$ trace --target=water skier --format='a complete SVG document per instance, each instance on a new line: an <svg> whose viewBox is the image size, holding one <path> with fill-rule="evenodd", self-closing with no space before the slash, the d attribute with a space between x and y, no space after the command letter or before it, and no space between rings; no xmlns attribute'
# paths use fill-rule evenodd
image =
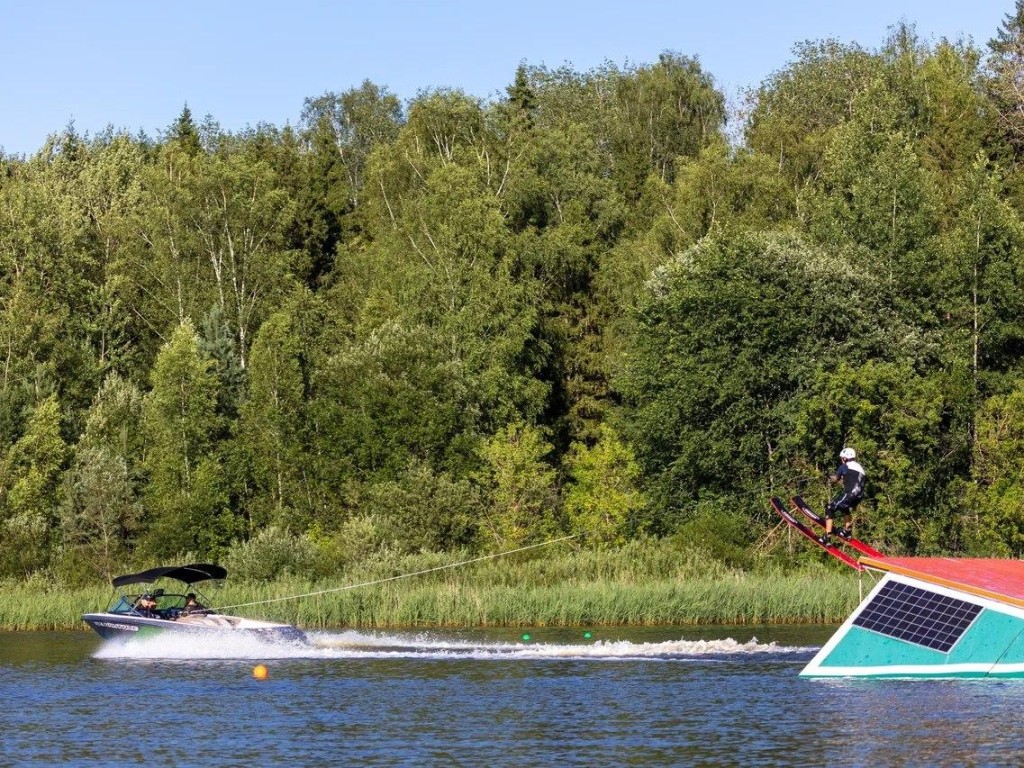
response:
<svg viewBox="0 0 1024 768"><path fill-rule="evenodd" d="M844 519L843 526L836 530L837 535L845 539L851 538L852 512L863 498L866 473L863 467L857 460L854 448L844 447L839 454L840 464L835 473L829 478L830 482L843 482L843 488L828 505L825 512L825 533L817 539L824 545L829 544L834 525L834 518L841 515Z"/></svg>

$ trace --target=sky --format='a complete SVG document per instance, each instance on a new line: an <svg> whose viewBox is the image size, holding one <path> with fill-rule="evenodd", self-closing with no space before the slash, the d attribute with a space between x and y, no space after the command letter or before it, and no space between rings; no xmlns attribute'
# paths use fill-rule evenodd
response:
<svg viewBox="0 0 1024 768"><path fill-rule="evenodd" d="M436 87L457 88L482 99L503 96L519 64L556 68L568 64L581 73L610 62L620 67L653 63L664 50L697 58L728 97L755 85L793 61L795 44L831 38L876 50L900 21L913 24L923 42L968 38L983 49L1015 6L1015 0L733 0L729 2L629 0L523 0L494 3L487 0L359 0L275 0L184 2L91 0L0 0L0 147L7 155L29 155L41 148L47 137L72 123L80 135L93 135L111 126L156 138L174 122L186 104L197 121L211 115L224 130L233 132L261 123L297 125L306 98L348 90L369 79L406 101L422 90Z"/></svg>

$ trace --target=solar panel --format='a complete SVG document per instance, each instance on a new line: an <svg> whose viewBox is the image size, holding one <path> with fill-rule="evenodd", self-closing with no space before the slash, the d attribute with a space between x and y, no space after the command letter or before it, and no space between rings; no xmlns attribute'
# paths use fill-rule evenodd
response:
<svg viewBox="0 0 1024 768"><path fill-rule="evenodd" d="M980 606L965 601L932 592L896 581L889 581L854 619L853 624L891 637L920 645L946 653L952 648L982 610Z"/></svg>

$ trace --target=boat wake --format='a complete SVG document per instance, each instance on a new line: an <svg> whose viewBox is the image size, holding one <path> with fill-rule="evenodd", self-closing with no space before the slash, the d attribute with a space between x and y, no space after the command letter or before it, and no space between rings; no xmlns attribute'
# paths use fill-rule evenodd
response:
<svg viewBox="0 0 1024 768"><path fill-rule="evenodd" d="M759 642L755 637L743 643L730 638L710 640L673 640L657 642L644 642L595 640L575 643L476 641L450 639L428 633L410 634L371 633L350 630L341 632L310 632L308 644L272 642L255 637L219 636L197 638L167 635L105 643L92 656L98 659L326 659L449 659L506 660L510 659L611 660L680 660L756 654L790 654L811 652L814 648L788 646Z"/></svg>

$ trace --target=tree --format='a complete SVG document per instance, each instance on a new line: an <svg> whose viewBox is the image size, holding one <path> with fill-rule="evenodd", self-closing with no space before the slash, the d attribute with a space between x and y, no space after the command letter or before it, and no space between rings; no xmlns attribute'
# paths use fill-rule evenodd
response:
<svg viewBox="0 0 1024 768"><path fill-rule="evenodd" d="M987 62L988 73L987 86L996 109L1002 131L1018 158L1024 148L1024 91L1021 86L1024 81L1024 0L1016 0L1013 12L1006 15L996 35L988 44L990 53Z"/></svg>
<svg viewBox="0 0 1024 768"><path fill-rule="evenodd" d="M603 544L622 544L635 530L638 516L644 504L643 496L639 490L640 471L630 448L621 441L615 431L609 425L602 425L598 441L592 446L575 442L570 448L565 464L569 480L564 493L564 503L568 520L572 531L586 536L588 541Z"/></svg>
<svg viewBox="0 0 1024 768"><path fill-rule="evenodd" d="M820 366L804 384L805 394L794 402L796 411L784 449L792 455L790 467L795 485L816 506L823 507L834 491L825 478L833 472L840 447L853 445L868 471L866 498L857 511L857 519L887 553L935 551L941 547L956 548L952 520L959 499L951 490L964 472L964 434L959 428L960 393L956 376L933 370L909 360L885 360L874 358L855 365L844 361L832 367Z"/></svg>
<svg viewBox="0 0 1024 768"><path fill-rule="evenodd" d="M236 527L227 509L214 437L221 430L216 413L217 383L212 360L201 356L198 337L191 322L187 321L176 329L158 356L153 371L153 388L146 396L143 409L143 427L147 442L145 464L148 480L145 497L147 512L146 549L152 554L166 556L191 552L202 555L216 554L217 547L228 542Z"/></svg>
<svg viewBox="0 0 1024 768"><path fill-rule="evenodd" d="M368 191L367 208L374 210L367 233L371 239L347 251L338 264L348 267L346 291L331 291L331 297L347 304L341 314L353 316L354 326L323 372L317 406L326 412L317 422L334 424L340 439L324 449L338 456L338 462L393 477L414 459L440 471L466 471L476 465L476 441L522 413L532 419L544 409L547 390L539 375L544 352L537 340L536 279L523 266L504 221L500 199L489 185L489 170L472 131L485 122L477 104L460 94L431 94L410 108L410 117L397 142L376 152L368 172L380 181ZM358 307L349 304L352 294L366 296Z"/></svg>
<svg viewBox="0 0 1024 768"><path fill-rule="evenodd" d="M67 448L60 434L60 408L55 395L51 395L35 407L28 421L25 432L7 453L0 468L0 518L3 534L0 550L0 573L24 576L45 566L49 560L60 497L60 476L66 456Z"/></svg>
<svg viewBox="0 0 1024 768"><path fill-rule="evenodd" d="M80 565L85 565L93 575L108 581L120 572L128 563L131 544L141 512L141 506L133 478L125 458L112 453L105 447L92 447L78 451L73 465L66 477L66 502L61 515L61 537L65 552L65 567L73 569L77 578L81 579Z"/></svg>
<svg viewBox="0 0 1024 768"><path fill-rule="evenodd" d="M673 531L693 513L698 503L715 501L726 510L761 510L775 483L788 483L794 451L786 436L792 435L799 400L816 368L834 368L841 359L856 365L873 358L919 358L915 339L886 308L886 288L875 275L846 269L844 257L823 253L793 236L736 234L718 239L707 238L655 273L634 315L627 360L616 382L625 399L621 430L636 453L651 501L652 526L659 531Z"/></svg>
<svg viewBox="0 0 1024 768"><path fill-rule="evenodd" d="M41 402L50 392L56 392L72 419L86 403L95 385L96 361L89 343L91 310L97 277L95 251L81 211L78 176L85 151L79 138L69 130L66 134L48 139L45 150L0 185L0 301L0 354L0 436L9 426L15 436L23 427L24 408Z"/></svg>
<svg viewBox="0 0 1024 768"><path fill-rule="evenodd" d="M780 171L798 191L818 174L824 150L831 142L833 130L849 118L856 95L864 91L877 76L881 68L880 60L856 44L846 45L834 40L798 43L794 48L795 61L789 66L773 74L748 97L754 104L745 131L746 147L774 159Z"/></svg>
<svg viewBox="0 0 1024 768"><path fill-rule="evenodd" d="M305 412L303 371L300 361L301 341L294 332L290 314L280 310L263 324L254 342L249 373L248 397L241 407L238 431L239 442L249 459L248 466L255 487L253 497L253 522L259 526L273 524L287 528L290 522L295 522L297 510L306 510L296 519L309 521L311 510L303 479L308 477L310 468L303 446Z"/></svg>
<svg viewBox="0 0 1024 768"><path fill-rule="evenodd" d="M179 116L171 126L168 132L168 141L176 145L178 149L188 155L194 156L200 154L203 150L199 132L189 107L185 103Z"/></svg>
<svg viewBox="0 0 1024 768"><path fill-rule="evenodd" d="M95 355L100 377L113 370L128 374L137 372L138 345L130 333L131 321L120 292L117 265L127 242L135 237L128 224L140 201L142 172L145 148L129 136L121 134L108 134L97 138L91 146L78 181L78 203L89 226L89 239L96 254L96 270L87 305L81 312L84 328Z"/></svg>
<svg viewBox="0 0 1024 768"><path fill-rule="evenodd" d="M302 118L306 133L311 139L322 136L330 137L346 183L351 209L358 209L361 191L365 183L365 170L370 154L377 145L391 143L397 136L403 120L400 100L386 88L365 79L360 87L347 90L341 94L329 92L317 98L306 98Z"/></svg>
<svg viewBox="0 0 1024 768"><path fill-rule="evenodd" d="M143 396L135 386L115 373L105 379L86 416L84 430L76 446L74 459L63 480L64 492L61 514L62 569L71 577L81 579L83 569L108 580L125 566L134 547L142 514L141 491L144 438L139 428L142 418Z"/></svg>
<svg viewBox="0 0 1024 768"><path fill-rule="evenodd" d="M679 158L695 158L705 146L721 138L725 120L724 98L697 60L673 52L663 52L655 65L614 74L612 81L613 90L608 125L619 189L627 201L634 202L639 199L647 176L652 173L665 181L672 181Z"/></svg>
<svg viewBox="0 0 1024 768"><path fill-rule="evenodd" d="M977 556L997 556L1019 558L1024 552L1024 479L1019 459L1024 443L1024 392L1019 384L1010 393L991 397L983 403L978 416L978 437L970 484L966 490L961 520L966 553Z"/></svg>
<svg viewBox="0 0 1024 768"><path fill-rule="evenodd" d="M220 306L215 304L204 318L200 340L201 355L214 361L213 370L218 379L218 399L217 410L226 425L237 417L246 377L246 372L241 366L235 338Z"/></svg>
<svg viewBox="0 0 1024 768"><path fill-rule="evenodd" d="M874 262L873 266L897 284L917 278L923 262L928 259L931 238L938 232L938 207L933 197L935 192L910 141L901 132L877 132L859 121L851 121L836 130L834 143L828 154L821 184L808 191L805 198L809 231L821 242L838 246L854 244L864 246L864 254Z"/></svg>
<svg viewBox="0 0 1024 768"><path fill-rule="evenodd" d="M251 336L264 318L291 287L289 268L292 255L284 250L284 228L292 216L292 202L280 187L275 173L265 162L251 158L240 152L232 152L225 158L217 156L198 178L197 187L194 191L196 210L180 211L181 215L191 215L200 250L208 265L216 302L235 335L240 368L245 369Z"/></svg>
<svg viewBox="0 0 1024 768"><path fill-rule="evenodd" d="M529 542L535 542L554 532L556 523L554 515L556 501L555 472L545 460L553 447L545 441L542 429L521 423L514 423L502 428L483 445L481 452L484 465L479 474L479 480L487 497L487 510L481 526L498 547L513 548Z"/></svg>
<svg viewBox="0 0 1024 768"><path fill-rule="evenodd" d="M479 490L467 477L458 478L447 472L435 472L423 464L413 463L395 479L372 484L366 491L364 500L360 507L361 513L385 520L388 535L403 552L433 552L450 551L471 546L477 542L478 530L483 513Z"/></svg>
<svg viewBox="0 0 1024 768"><path fill-rule="evenodd" d="M122 296L136 317L152 331L202 316L216 303L235 337L239 368L244 369L253 332L293 285L292 268L295 254L286 249L286 229L293 219L293 204L272 166L243 143L224 138L217 154L192 156L184 152L173 142L161 148L159 162L145 171L140 205L131 222L137 238L119 263Z"/></svg>

